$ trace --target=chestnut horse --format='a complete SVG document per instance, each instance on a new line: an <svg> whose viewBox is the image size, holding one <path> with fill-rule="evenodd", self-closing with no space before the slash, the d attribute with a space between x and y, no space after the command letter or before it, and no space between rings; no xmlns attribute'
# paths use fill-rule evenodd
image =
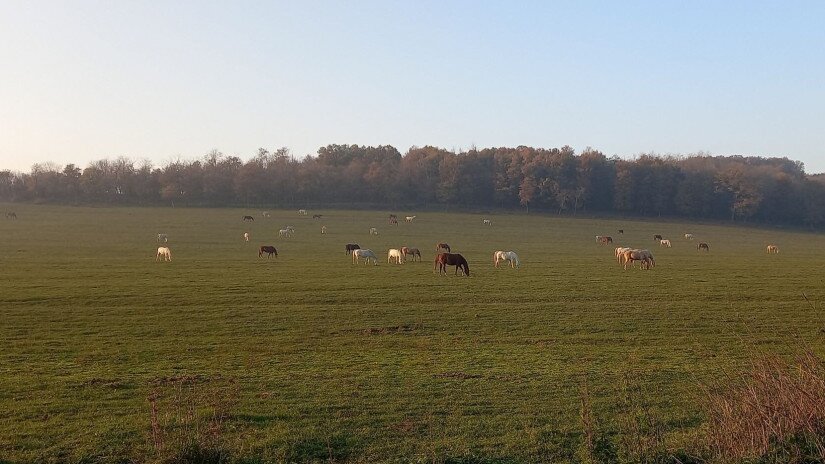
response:
<svg viewBox="0 0 825 464"><path fill-rule="evenodd" d="M460 267L465 275L470 276L467 260L460 254L444 253L440 253L435 257L434 270L438 268L440 274L447 275L446 269L448 265L452 265L456 267L455 273L457 274Z"/></svg>
<svg viewBox="0 0 825 464"><path fill-rule="evenodd" d="M451 250L450 246L446 243L438 243L436 246L436 250L435 250L437 253L442 250L442 249L447 251L448 253L452 251Z"/></svg>

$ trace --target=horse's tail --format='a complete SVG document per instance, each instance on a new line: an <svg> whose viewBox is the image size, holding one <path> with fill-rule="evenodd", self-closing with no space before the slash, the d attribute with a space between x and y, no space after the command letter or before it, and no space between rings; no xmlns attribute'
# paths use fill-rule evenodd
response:
<svg viewBox="0 0 825 464"><path fill-rule="evenodd" d="M465 259L464 261L461 265L463 269L466 276L468 276L470 275L468 263L467 263Z"/></svg>

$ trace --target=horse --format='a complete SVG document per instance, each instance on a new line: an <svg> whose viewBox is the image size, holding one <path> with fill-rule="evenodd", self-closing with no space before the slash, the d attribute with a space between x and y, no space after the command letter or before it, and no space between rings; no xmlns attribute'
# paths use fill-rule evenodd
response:
<svg viewBox="0 0 825 464"><path fill-rule="evenodd" d="M405 221L406 223L410 223L418 216L413 215L414 216L407 216L405 217Z"/></svg>
<svg viewBox="0 0 825 464"><path fill-rule="evenodd" d="M280 229L279 232L279 237L284 238L288 238L290 237L292 233L290 229Z"/></svg>
<svg viewBox="0 0 825 464"><path fill-rule="evenodd" d="M624 232L624 230L622 229L618 229L618 233L621 234L625 233Z"/></svg>
<svg viewBox="0 0 825 464"><path fill-rule="evenodd" d="M654 241L661 241L663 239L662 235L658 234L657 234L653 236Z"/></svg>
<svg viewBox="0 0 825 464"><path fill-rule="evenodd" d="M500 262L505 261L509 261L512 268L520 267L520 262L518 256L515 252L511 251L496 251L494 254L494 266L498 269Z"/></svg>
<svg viewBox="0 0 825 464"><path fill-rule="evenodd" d="M379 234L377 228L374 227L369 229L369 235L377 235Z"/></svg>
<svg viewBox="0 0 825 464"><path fill-rule="evenodd" d="M459 269L461 269L464 275L469 276L470 274L468 264L465 258L461 254L443 253L439 253L436 257L434 263L434 271L437 267L439 274L447 275L446 269L448 265L452 265L456 267L455 275L457 275Z"/></svg>
<svg viewBox="0 0 825 464"><path fill-rule="evenodd" d="M389 219L397 219L397 215L395 214L389 214Z"/></svg>
<svg viewBox="0 0 825 464"><path fill-rule="evenodd" d="M157 236L157 242L162 242L166 243L168 242L168 238L167 234L163 233L158 233Z"/></svg>
<svg viewBox="0 0 825 464"><path fill-rule="evenodd" d="M8 219L17 219L17 216L15 212L6 212L4 216Z"/></svg>
<svg viewBox="0 0 825 464"><path fill-rule="evenodd" d="M419 263L422 259L420 249L416 248L408 248L407 253L405 256L405 260L407 255L410 255L413 257L413 262L415 262L415 258L417 255Z"/></svg>
<svg viewBox="0 0 825 464"><path fill-rule="evenodd" d="M489 219L482 219L482 221L483 225L487 225L491 226L492 225L492 221Z"/></svg>
<svg viewBox="0 0 825 464"><path fill-rule="evenodd" d="M374 252L368 249L357 249L352 251L352 256L353 264L357 264L359 259L363 258L365 260L365 264L368 264L371 259L377 267L378 263L378 259Z"/></svg>
<svg viewBox="0 0 825 464"><path fill-rule="evenodd" d="M779 247L776 245L775 245L772 244L767 246L767 253L772 254L778 254L779 252Z"/></svg>
<svg viewBox="0 0 825 464"><path fill-rule="evenodd" d="M156 261L160 260L167 261L171 261L171 250L167 247L158 247L156 257Z"/></svg>
<svg viewBox="0 0 825 464"><path fill-rule="evenodd" d="M707 243L703 242L700 242L697 247L697 251L704 249L705 251L709 251L709 247Z"/></svg>
<svg viewBox="0 0 825 464"><path fill-rule="evenodd" d="M628 247L616 247L614 251L615 256L618 262L621 264L622 258L623 253L632 249Z"/></svg>
<svg viewBox="0 0 825 464"><path fill-rule="evenodd" d="M655 261L652 254L649 250L637 249L631 249L622 253L622 263L626 271L628 263L632 264L635 261L640 261L640 269L650 269L655 266Z"/></svg>
<svg viewBox="0 0 825 464"><path fill-rule="evenodd" d="M398 221L397 218L391 217L388 221L389 225L398 225Z"/></svg>
<svg viewBox="0 0 825 464"><path fill-rule="evenodd" d="M320 214L313 214L312 218L315 219L321 219L322 217L322 215Z"/></svg>
<svg viewBox="0 0 825 464"><path fill-rule="evenodd" d="M663 246L668 247L672 247L672 244L670 240L668 239L664 239L660 241L660 245Z"/></svg>
<svg viewBox="0 0 825 464"><path fill-rule="evenodd" d="M684 233L684 238L689 240L693 240L694 239L694 235L690 233L686 233L685 235Z"/></svg>
<svg viewBox="0 0 825 464"><path fill-rule="evenodd" d="M252 216L247 215L243 216L243 221L254 221L254 217Z"/></svg>
<svg viewBox="0 0 825 464"><path fill-rule="evenodd" d="M278 255L276 248L273 246L261 246L259 250L259 258L261 258L264 253L267 253L269 259L270 258L274 255L277 259Z"/></svg>
<svg viewBox="0 0 825 464"><path fill-rule="evenodd" d="M396 264L403 264L404 260L404 256L403 254L400 250L396 249L389 249L388 254L388 263L392 263L394 258Z"/></svg>
<svg viewBox="0 0 825 464"><path fill-rule="evenodd" d="M263 213L262 211L262 216L268 218L272 217L271 216L269 212L264 211Z"/></svg>
<svg viewBox="0 0 825 464"><path fill-rule="evenodd" d="M321 234L326 234L327 228L326 226L322 226L321 229Z"/></svg>
<svg viewBox="0 0 825 464"><path fill-rule="evenodd" d="M601 236L597 235L596 238L596 243L604 245L613 243L613 241L612 237L608 236Z"/></svg>
<svg viewBox="0 0 825 464"><path fill-rule="evenodd" d="M299 209L298 212L299 215L304 215L304 216L308 214L306 209Z"/></svg>
<svg viewBox="0 0 825 464"><path fill-rule="evenodd" d="M246 242L249 242L250 236L251 235L247 232L244 232L243 237Z"/></svg>
<svg viewBox="0 0 825 464"><path fill-rule="evenodd" d="M451 250L450 246L446 243L438 243L435 248L436 253L440 252L442 249L447 251L448 253L452 251Z"/></svg>

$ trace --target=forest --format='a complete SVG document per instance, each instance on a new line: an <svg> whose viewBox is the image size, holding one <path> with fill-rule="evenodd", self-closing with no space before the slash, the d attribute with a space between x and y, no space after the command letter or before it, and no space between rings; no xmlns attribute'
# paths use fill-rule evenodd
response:
<svg viewBox="0 0 825 464"><path fill-rule="evenodd" d="M235 206L269 208L294 207L336 207L454 209L517 209L567 215L602 213L646 217L673 217L801 226L816 228L825 227L825 175L806 175L802 162L777 157L688 155L678 156L640 155L631 160L609 157L590 147L578 154L568 146L550 149L526 147L473 149L457 152L431 146L411 147L404 156L393 146L328 145L319 149L316 155L297 160L286 147L270 151L262 147L249 161L214 150L199 159L171 161L161 167L123 157L97 160L82 168L73 164L62 166L49 162L35 164L28 173L0 170L0 202L25 202L82 205Z"/></svg>

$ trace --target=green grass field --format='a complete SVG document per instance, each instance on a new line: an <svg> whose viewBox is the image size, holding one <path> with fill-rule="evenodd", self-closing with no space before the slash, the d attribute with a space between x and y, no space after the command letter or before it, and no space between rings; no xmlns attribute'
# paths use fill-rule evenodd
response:
<svg viewBox="0 0 825 464"><path fill-rule="evenodd" d="M309 211L325 215L320 221L281 210L264 219L258 210L220 209L79 208L0 204L20 217L0 222L0 462L97 462L159 460L172 448L175 436L214 441L239 461L564 462L582 459L581 389L586 383L600 428L610 435L621 430L619 399L625 382L642 393L644 407L662 423L668 448L688 446L703 426L701 385L742 369L753 350L787 354L803 343L825 355L825 323L822 313L825 236L812 234L685 223L558 218L553 216L492 214L493 227L482 226L482 215L400 212L419 215L413 224L387 225L386 211ZM613 248L594 244L595 234L612 235L618 245L649 247L657 258L654 270L621 270L613 256ZM434 244L444 240L469 259L470 278L433 274ZM425 261L391 266L385 261L388 247L419 246ZM374 250L381 260L378 266L353 265L343 249L349 241ZM491 255L496 249L516 250L523 261L519 270L493 268ZM157 232L168 233L173 263L154 260ZM258 259L258 245L276 245L279 259ZM661 249L651 238L657 232L674 241L673 249ZM291 223L297 230L295 238L279 239L277 230ZM208 431L202 429L216 409L224 412ZM778 256L764 253L769 242L781 246ZM696 252L698 240L710 243L710 253ZM149 397L158 394L154 420ZM243 214L254 214L255 223L242 223ZM694 243L683 239L685 231L696 235ZM368 236L370 226L379 228L379 236ZM179 416L192 409L195 419Z"/></svg>

